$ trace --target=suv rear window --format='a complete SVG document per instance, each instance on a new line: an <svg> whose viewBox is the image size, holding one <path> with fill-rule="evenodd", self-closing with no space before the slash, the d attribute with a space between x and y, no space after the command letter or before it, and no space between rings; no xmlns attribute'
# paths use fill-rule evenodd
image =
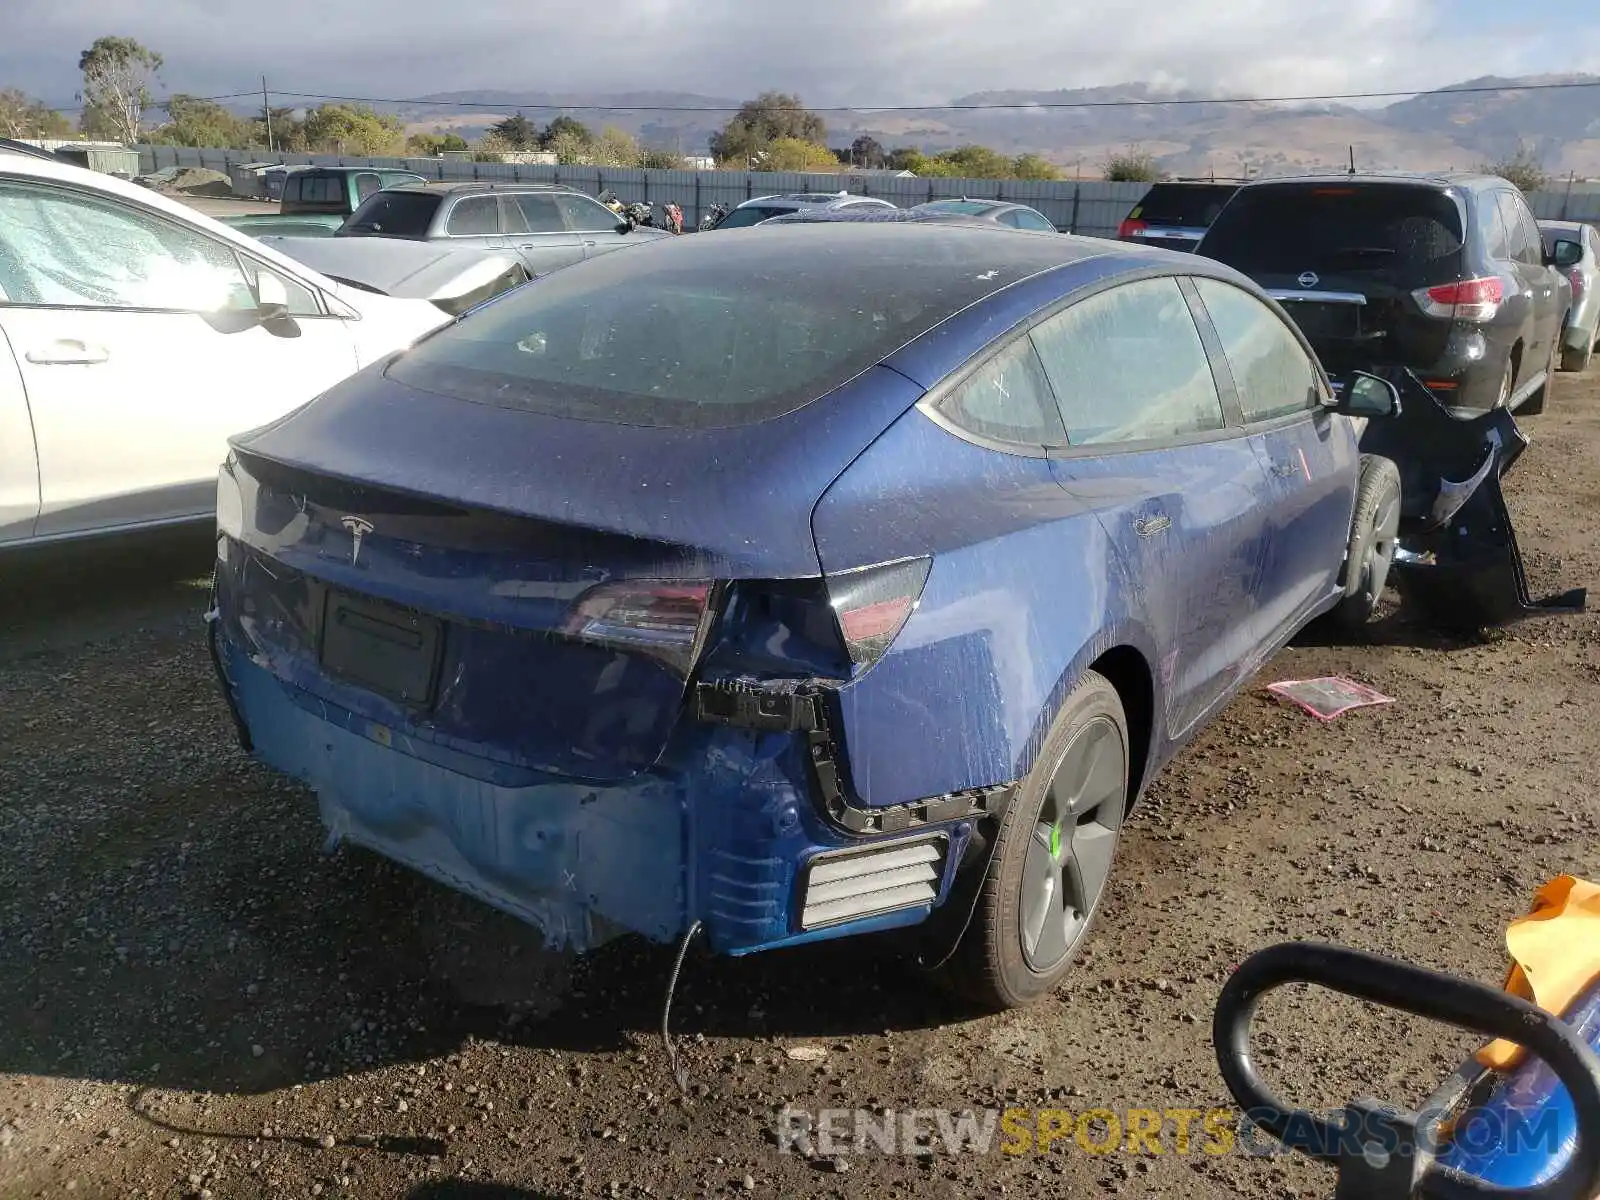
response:
<svg viewBox="0 0 1600 1200"><path fill-rule="evenodd" d="M1204 229L1211 225L1237 190L1237 186L1210 184L1157 183L1153 185L1129 215L1152 225L1179 228Z"/></svg>
<svg viewBox="0 0 1600 1200"><path fill-rule="evenodd" d="M1452 197L1437 188L1399 184L1328 183L1252 187L1240 193L1206 235L1200 252L1250 274L1310 271L1329 273L1372 272L1392 273L1413 270L1460 252L1463 240L1460 210Z"/></svg>
<svg viewBox="0 0 1600 1200"><path fill-rule="evenodd" d="M826 233L783 226L758 236L674 239L649 253L605 255L518 288L423 341L388 366L388 376L406 385L462 400L571 418L658 427L716 427L751 423L791 412L838 386L967 305L1007 285L1081 254L1065 240L1017 239L989 230L907 225L836 224ZM834 253L817 253L817 237L826 237Z"/></svg>
<svg viewBox="0 0 1600 1200"><path fill-rule="evenodd" d="M718 226L719 230L751 226L776 216L794 213L799 210L795 206L765 205L736 207Z"/></svg>
<svg viewBox="0 0 1600 1200"><path fill-rule="evenodd" d="M392 190L382 190L372 195L355 210L340 229L339 233L372 234L403 238L425 238L440 201L440 195Z"/></svg>

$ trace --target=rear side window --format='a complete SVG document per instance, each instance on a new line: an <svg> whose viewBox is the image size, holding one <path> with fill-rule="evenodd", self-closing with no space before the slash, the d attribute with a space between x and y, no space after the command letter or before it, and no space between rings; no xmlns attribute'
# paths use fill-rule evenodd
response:
<svg viewBox="0 0 1600 1200"><path fill-rule="evenodd" d="M1514 257L1509 229L1502 216L1496 193L1478 194L1476 201L1476 226L1483 245L1484 254L1496 259L1506 259Z"/></svg>
<svg viewBox="0 0 1600 1200"><path fill-rule="evenodd" d="M360 205L347 221L346 229L351 232L403 238L422 238L427 235L440 200L440 196L414 192L381 190Z"/></svg>
<svg viewBox="0 0 1600 1200"><path fill-rule="evenodd" d="M1320 405L1321 394L1314 365L1294 333L1269 307L1234 285L1208 279L1195 280L1203 302L1222 343L1235 384L1245 420L1250 423L1267 421L1314 409Z"/></svg>
<svg viewBox="0 0 1600 1200"><path fill-rule="evenodd" d="M354 179L356 194L358 201L364 200L382 188L382 184L378 175L370 172L357 173Z"/></svg>
<svg viewBox="0 0 1600 1200"><path fill-rule="evenodd" d="M1543 265L1543 252L1536 225L1524 202L1514 193L1506 191L1497 192L1498 204L1502 220L1508 231L1508 239L1512 257L1527 264Z"/></svg>
<svg viewBox="0 0 1600 1200"><path fill-rule="evenodd" d="M1044 232L1056 232L1055 227L1044 217L1040 214L1031 210L1023 209L1017 209L1008 214L1019 229Z"/></svg>
<svg viewBox="0 0 1600 1200"><path fill-rule="evenodd" d="M948 393L938 404L938 412L958 428L989 440L1035 447L1059 446L1067 440L1061 417L1032 341L1026 335L1011 343Z"/></svg>
<svg viewBox="0 0 1600 1200"><path fill-rule="evenodd" d="M520 194L513 197L515 203L520 210L528 230L534 233L552 233L565 232L565 226L554 198L548 195Z"/></svg>
<svg viewBox="0 0 1600 1200"><path fill-rule="evenodd" d="M1035 327L1032 336L1065 418L1068 440L1073 446L1132 441L1165 440L1222 429L1226 425L1212 370L1188 305L1175 279L1161 278L1134 282L1094 295Z"/></svg>
<svg viewBox="0 0 1600 1200"><path fill-rule="evenodd" d="M1242 190L1209 231L1201 248L1205 254L1250 274L1316 272L1323 274L1411 272L1457 255L1464 239L1460 211L1452 197L1439 189L1406 185L1328 185L1260 186Z"/></svg>
<svg viewBox="0 0 1600 1200"><path fill-rule="evenodd" d="M727 229L751 226L776 216L791 214L799 210L794 206L753 206L736 208L719 224L718 229Z"/></svg>
<svg viewBox="0 0 1600 1200"><path fill-rule="evenodd" d="M499 234L499 222L497 197L491 195L466 197L458 201L449 216L447 231L451 236L478 236Z"/></svg>

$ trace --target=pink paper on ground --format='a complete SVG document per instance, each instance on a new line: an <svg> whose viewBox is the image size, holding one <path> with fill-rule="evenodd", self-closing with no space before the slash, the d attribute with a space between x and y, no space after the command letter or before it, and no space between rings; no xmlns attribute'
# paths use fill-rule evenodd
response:
<svg viewBox="0 0 1600 1200"><path fill-rule="evenodd" d="M1289 680L1268 685L1267 690L1281 699L1287 700L1322 721L1330 721L1347 711L1361 707L1394 703L1393 699L1355 681L1337 677L1324 677L1318 679L1299 681Z"/></svg>

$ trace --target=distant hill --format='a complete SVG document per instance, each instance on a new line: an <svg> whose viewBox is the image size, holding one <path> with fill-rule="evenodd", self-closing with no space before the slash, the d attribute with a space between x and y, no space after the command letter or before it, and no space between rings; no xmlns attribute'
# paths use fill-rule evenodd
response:
<svg viewBox="0 0 1600 1200"><path fill-rule="evenodd" d="M1133 146L1151 153L1170 174L1231 176L1346 165L1352 146L1360 169L1466 169L1509 155L1523 141L1537 152L1552 175L1600 175L1600 75L1477 78L1378 108L1325 103L1290 106L1262 103L1218 104L1202 93L1161 91L1143 82L1085 89L988 91L957 97L947 109L826 114L832 144L841 147L865 132L889 147L908 145L934 151L974 141L1011 154L1040 153L1071 171L1094 174L1109 155ZM528 116L543 122L562 110L590 125L615 124L654 146L698 154L738 104L738 99L677 92L579 93L468 91L433 94L396 110L415 129L453 128L470 137L519 106L529 106ZM1545 90L1486 92L1472 89L1553 83L1596 85Z"/></svg>

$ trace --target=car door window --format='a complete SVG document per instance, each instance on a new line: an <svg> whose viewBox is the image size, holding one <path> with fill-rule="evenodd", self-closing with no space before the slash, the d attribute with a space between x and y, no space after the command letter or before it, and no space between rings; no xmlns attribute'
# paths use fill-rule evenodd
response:
<svg viewBox="0 0 1600 1200"><path fill-rule="evenodd" d="M1042 322L1031 334L1062 411L1070 444L1074 446L1124 441L1164 440L1223 429L1225 420L1215 382L1192 315L1175 278L1159 278L1129 283L1095 295Z"/></svg>
<svg viewBox="0 0 1600 1200"><path fill-rule="evenodd" d="M1055 227L1040 214L1027 210L1016 210L1011 214L1015 217L1018 227L1022 229L1045 232L1056 232Z"/></svg>
<svg viewBox="0 0 1600 1200"><path fill-rule="evenodd" d="M499 201L499 215L501 232L508 234L524 234L530 232L529 227L515 196L500 196Z"/></svg>
<svg viewBox="0 0 1600 1200"><path fill-rule="evenodd" d="M1323 396L1315 364L1289 326L1266 305L1235 285L1208 279L1195 280L1201 299L1221 342L1233 378L1245 420L1249 423L1268 421L1320 408Z"/></svg>
<svg viewBox="0 0 1600 1200"><path fill-rule="evenodd" d="M499 233L497 196L475 196L461 199L452 211L448 221L447 231L450 236L474 236L495 235Z"/></svg>
<svg viewBox="0 0 1600 1200"><path fill-rule="evenodd" d="M240 260L252 292L259 297L259 278L263 273L276 277L287 297L287 314L293 317L317 317L325 314L316 292L286 274L243 255Z"/></svg>
<svg viewBox="0 0 1600 1200"><path fill-rule="evenodd" d="M0 184L0 282L8 303L160 311L203 312L255 308L255 297L237 257L229 246L129 205L120 205L62 189L20 184Z"/></svg>
<svg viewBox="0 0 1600 1200"><path fill-rule="evenodd" d="M567 227L554 198L547 195L523 194L514 197L529 231L536 234L565 232ZM611 226L615 224L617 219L609 210L604 210L609 218Z"/></svg>
<svg viewBox="0 0 1600 1200"><path fill-rule="evenodd" d="M381 189L382 185L379 175L369 172L357 173L354 179L357 203L358 204L372 194Z"/></svg>
<svg viewBox="0 0 1600 1200"><path fill-rule="evenodd" d="M1014 228L1020 228L1019 214L1014 210L1009 210L1001 214L998 218L998 223Z"/></svg>
<svg viewBox="0 0 1600 1200"><path fill-rule="evenodd" d="M1501 214L1497 193L1480 198L1477 208L1477 223L1486 253L1492 259L1508 259L1513 257L1509 228Z"/></svg>
<svg viewBox="0 0 1600 1200"><path fill-rule="evenodd" d="M569 228L576 232L614 232L619 222L618 216L611 210L596 201L574 194L563 194L552 198L565 216ZM535 197L549 202L551 197Z"/></svg>
<svg viewBox="0 0 1600 1200"><path fill-rule="evenodd" d="M984 439L1030 447L1058 446L1066 442L1066 434L1038 355L1030 339L1023 335L988 360L952 390L937 404L937 412L956 427Z"/></svg>

